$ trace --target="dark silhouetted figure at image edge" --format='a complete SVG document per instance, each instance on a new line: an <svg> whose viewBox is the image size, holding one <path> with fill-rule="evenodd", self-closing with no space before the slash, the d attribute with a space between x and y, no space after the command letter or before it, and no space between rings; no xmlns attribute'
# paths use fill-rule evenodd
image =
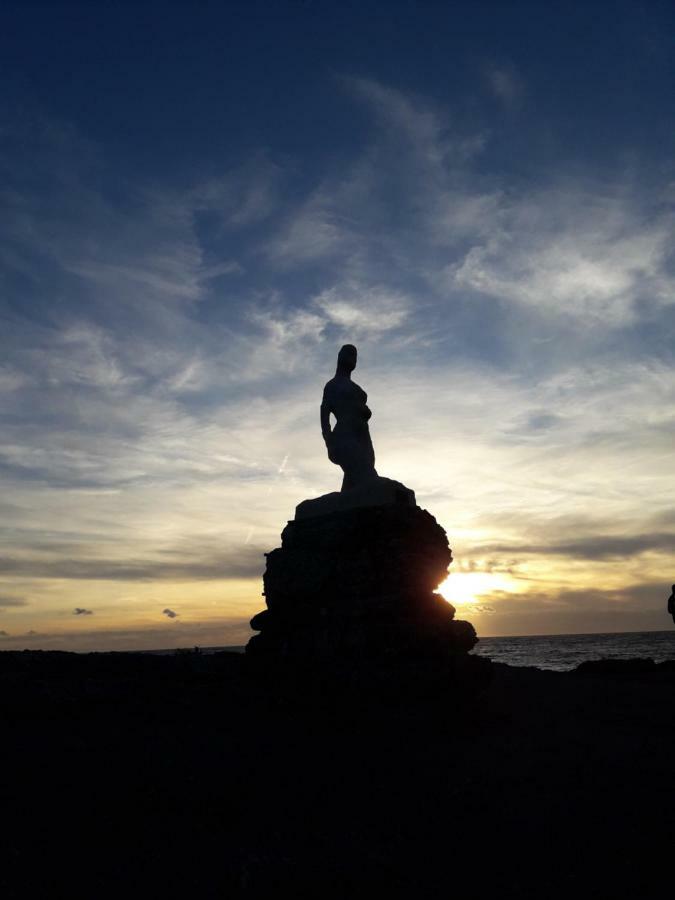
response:
<svg viewBox="0 0 675 900"><path fill-rule="evenodd" d="M346 491L377 477L374 452L369 431L368 421L371 417L371 412L366 404L368 394L350 378L357 362L357 351L355 346L346 344L339 351L335 377L325 385L320 411L322 433L330 461L343 468L344 476L341 490ZM335 426L331 431L330 420L331 412L336 418Z"/></svg>
<svg viewBox="0 0 675 900"><path fill-rule="evenodd" d="M675 624L675 583L671 587L671 594L668 599L667 604L667 609L668 613L672 615Z"/></svg>

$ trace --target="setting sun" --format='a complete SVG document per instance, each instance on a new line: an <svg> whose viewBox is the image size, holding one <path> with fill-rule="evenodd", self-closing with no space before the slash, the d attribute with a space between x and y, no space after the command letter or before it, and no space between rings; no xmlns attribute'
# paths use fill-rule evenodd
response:
<svg viewBox="0 0 675 900"><path fill-rule="evenodd" d="M471 604L485 596L497 591L509 591L511 587L511 580L502 575L485 572L458 572L450 574L438 588L438 592L447 600L456 606Z"/></svg>

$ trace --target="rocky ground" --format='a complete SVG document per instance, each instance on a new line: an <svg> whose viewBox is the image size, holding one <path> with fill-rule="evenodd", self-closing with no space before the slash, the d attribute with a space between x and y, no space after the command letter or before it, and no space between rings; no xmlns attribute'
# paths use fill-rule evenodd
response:
<svg viewBox="0 0 675 900"><path fill-rule="evenodd" d="M3 897L99 895L158 896L166 892L204 897L271 895L282 890L317 897L403 892L442 897L660 896L670 890L675 819L675 666L589 666L573 674L495 666L493 682L479 694L464 692L442 671L417 681L414 666L385 677L331 679L311 670L283 673L251 667L251 661L234 654L157 656L125 654L82 654L0 653L0 713L3 727L0 803L3 834L0 891Z"/></svg>

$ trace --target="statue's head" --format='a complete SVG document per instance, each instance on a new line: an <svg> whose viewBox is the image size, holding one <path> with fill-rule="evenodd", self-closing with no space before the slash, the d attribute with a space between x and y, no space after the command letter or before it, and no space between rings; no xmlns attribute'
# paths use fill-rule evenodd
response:
<svg viewBox="0 0 675 900"><path fill-rule="evenodd" d="M350 344L346 344L341 347L338 356L338 368L351 372L355 369L357 361L357 350L355 346Z"/></svg>

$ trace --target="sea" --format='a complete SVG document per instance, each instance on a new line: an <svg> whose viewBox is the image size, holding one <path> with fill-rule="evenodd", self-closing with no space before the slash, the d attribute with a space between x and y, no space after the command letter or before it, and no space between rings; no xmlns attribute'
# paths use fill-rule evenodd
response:
<svg viewBox="0 0 675 900"><path fill-rule="evenodd" d="M565 671L573 669L583 661L607 658L616 659L649 658L659 662L670 659L675 660L675 628L666 631L556 635L499 637L481 638L473 653L488 657L494 661L512 666L530 666L548 670Z"/></svg>
<svg viewBox="0 0 675 900"><path fill-rule="evenodd" d="M472 652L477 655L486 656L494 661L512 666L523 666L558 671L570 671L584 661L607 658L616 659L632 659L637 658L652 659L656 662L675 659L675 628L665 631L528 636L490 637L481 638ZM201 652L210 653L226 650L243 654L244 646L200 648ZM154 652L172 653L177 651L166 650Z"/></svg>

